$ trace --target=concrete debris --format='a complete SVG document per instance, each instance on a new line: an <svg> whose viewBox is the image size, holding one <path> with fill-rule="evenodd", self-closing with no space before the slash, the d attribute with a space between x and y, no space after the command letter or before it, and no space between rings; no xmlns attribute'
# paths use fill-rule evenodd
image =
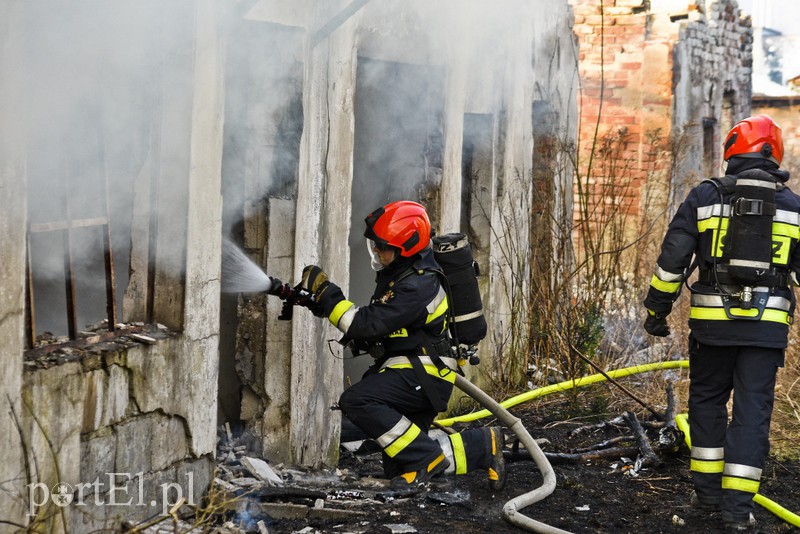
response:
<svg viewBox="0 0 800 534"><path fill-rule="evenodd" d="M154 525L152 525L140 531L143 534L171 534L178 532L189 534L200 534L204 531L201 527L192 525L192 524L182 520L175 521L170 518L169 519ZM241 532L239 531L229 531L217 531L221 534L223 532Z"/></svg>
<svg viewBox="0 0 800 534"><path fill-rule="evenodd" d="M251 503L247 510L256 510L261 513L263 513L274 519L286 519L290 520L309 519L318 519L327 521L344 520L351 520L354 518L363 517L367 515L364 511L328 508L315 508L304 505L288 503L276 503L262 502L260 503Z"/></svg>
<svg viewBox="0 0 800 534"><path fill-rule="evenodd" d="M230 483L217 477L215 477L212 483L223 491L229 493L235 493L238 487Z"/></svg>
<svg viewBox="0 0 800 534"><path fill-rule="evenodd" d="M283 486L284 482L282 478L276 474L274 470L270 467L268 463L258 458L245 456L240 459L243 466L252 474L256 476L271 486Z"/></svg>
<svg viewBox="0 0 800 534"><path fill-rule="evenodd" d="M402 523L404 524L385 524L384 526L393 534L407 534L419 532L415 528L408 524Z"/></svg>
<svg viewBox="0 0 800 534"><path fill-rule="evenodd" d="M261 520L257 522L257 526L260 534L269 534L269 532L263 520Z"/></svg>
<svg viewBox="0 0 800 534"><path fill-rule="evenodd" d="M449 492L431 492L426 495L427 499L445 505L456 505L471 508L472 505L470 500L471 496L468 491L461 489L457 489Z"/></svg>
<svg viewBox="0 0 800 534"><path fill-rule="evenodd" d="M230 483L240 487L247 488L252 488L258 486L262 486L263 482L258 479L250 477L239 477L239 478L230 479Z"/></svg>
<svg viewBox="0 0 800 534"><path fill-rule="evenodd" d="M365 492L360 490L335 490L327 494L329 495L326 497L331 500L357 500L366 498Z"/></svg>
<svg viewBox="0 0 800 534"><path fill-rule="evenodd" d="M133 333L128 335L129 337L135 340L146 344L153 345L157 343L156 339L152 337L140 334Z"/></svg>
<svg viewBox="0 0 800 534"><path fill-rule="evenodd" d="M352 453L358 452L366 440L357 440L359 441L343 442L340 445Z"/></svg>
<svg viewBox="0 0 800 534"><path fill-rule="evenodd" d="M398 499L411 497L429 489L429 484L419 484L417 485L406 489L398 490L389 490L376 494L375 498L384 503L389 503Z"/></svg>

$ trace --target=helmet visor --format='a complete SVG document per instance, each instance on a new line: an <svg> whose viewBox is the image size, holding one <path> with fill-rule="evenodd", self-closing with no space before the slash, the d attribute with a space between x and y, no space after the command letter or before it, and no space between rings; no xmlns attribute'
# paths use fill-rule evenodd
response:
<svg viewBox="0 0 800 534"><path fill-rule="evenodd" d="M380 260L380 257L378 253L379 248L375 241L371 239L366 240L367 249L371 259L371 267L375 272L382 270L384 267Z"/></svg>

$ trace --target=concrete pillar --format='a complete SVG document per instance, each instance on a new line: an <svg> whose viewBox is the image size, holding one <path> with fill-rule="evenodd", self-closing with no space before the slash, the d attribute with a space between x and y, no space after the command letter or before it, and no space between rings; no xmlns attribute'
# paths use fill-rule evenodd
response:
<svg viewBox="0 0 800 534"><path fill-rule="evenodd" d="M194 15L192 64L191 133L189 148L187 200L186 241L184 335L187 372L194 384L192 397L189 401L193 408L188 415L193 453L200 455L215 451L216 437L220 295L220 273L222 200L220 192L222 151L223 99L223 83L222 50L217 33L215 0L200 0L194 3Z"/></svg>
<svg viewBox="0 0 800 534"><path fill-rule="evenodd" d="M2 263L0 270L0 367L4 370L0 374L0 428L4 429L0 434L0 520L24 525L26 520L23 503L19 498L25 491L22 445L13 421L12 412L19 414L21 409L22 356L24 349L24 303L27 205L26 192L26 170L23 71L24 63L22 53L24 49L23 20L25 1L11 0L0 4L0 62L3 66L3 73L0 77L0 207L0 256Z"/></svg>
<svg viewBox="0 0 800 534"><path fill-rule="evenodd" d="M266 456L274 463L281 462L288 462L292 456L289 440L290 434L290 419L292 400L292 323L278 320L284 302L271 296L267 301L265 351L265 357L263 377L264 411L258 416L261 420L258 428ZM293 279L293 256L295 248L295 202L291 199L270 198L268 209L268 240L266 270L269 274L287 282ZM296 309L296 317L306 312ZM246 419L243 409L243 418Z"/></svg>
<svg viewBox="0 0 800 534"><path fill-rule="evenodd" d="M295 274L298 279L304 265L316 263L327 269L332 279L347 293L349 256L348 239L349 232L354 118L352 101L355 85L355 28L360 15L356 14L306 53L304 83L304 124L300 155L300 168L297 202L295 256ZM341 419L330 411L342 389L342 362L329 353L327 339L340 337L338 331L307 313L296 313L293 321L292 368L291 442L295 461L306 465L325 464L334 466L338 458L338 442ZM313 18L318 22L311 27L321 27L335 11L328 7Z"/></svg>
<svg viewBox="0 0 800 534"><path fill-rule="evenodd" d="M510 11L519 15L519 20L507 21L509 35L506 43L506 66L502 91L503 98L501 119L498 124L497 177L492 214L493 239L491 246L492 261L490 267L491 287L488 307L491 311L489 336L500 352L508 354L527 349L525 326L527 322L524 297L528 292L529 254L529 233L531 197L531 158L532 148L531 111L533 76L531 65L532 42L531 7L521 2L514 2L516 9ZM489 364L497 374L499 362L495 360Z"/></svg>
<svg viewBox="0 0 800 534"><path fill-rule="evenodd" d="M453 37L448 40L449 47L448 54L449 58L446 77L444 140L443 155L443 171L440 189L440 234L467 230L461 227L462 165L463 135L464 131L464 115L467 93L467 74L469 67L469 46L474 40L463 37L472 35L472 17L462 16L455 19L455 28L448 28Z"/></svg>

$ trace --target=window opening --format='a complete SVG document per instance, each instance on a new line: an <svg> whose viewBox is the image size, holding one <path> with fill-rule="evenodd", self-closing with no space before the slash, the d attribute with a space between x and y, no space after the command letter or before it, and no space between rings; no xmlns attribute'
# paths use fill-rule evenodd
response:
<svg viewBox="0 0 800 534"><path fill-rule="evenodd" d="M101 179L100 205L101 215L97 217L81 218L72 218L68 183L61 200L65 217L61 220L28 224L25 292L26 298L26 340L29 355L46 353L65 346L83 346L114 338L119 334L117 324L116 293L111 232L108 210L108 188L107 177ZM66 302L67 342L37 342L34 284L36 259L31 244L32 236L45 235L61 235L61 255L63 259L63 280ZM76 273L74 265L75 255L73 247L74 233L81 229L99 229L99 239L95 231L93 252L101 252L103 257L103 269L105 277L106 319L107 323L105 332L79 338L78 317L78 299ZM125 333L142 330L140 327L125 328Z"/></svg>

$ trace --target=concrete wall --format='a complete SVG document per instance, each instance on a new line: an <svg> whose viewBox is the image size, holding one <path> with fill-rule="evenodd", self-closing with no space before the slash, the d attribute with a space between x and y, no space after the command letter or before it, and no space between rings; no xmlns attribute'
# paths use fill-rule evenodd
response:
<svg viewBox="0 0 800 534"><path fill-rule="evenodd" d="M177 483L187 498L197 504L208 485L213 465L214 439L209 440L207 416L208 406L195 401L197 385L190 379L191 352L182 336L168 336L164 332L156 345L148 346L126 341L70 353L69 361L53 366L31 363L24 374L22 419L28 462L33 482L49 489L63 482L75 491L73 504L58 508L50 501L40 507L33 507L32 523L49 531L83 532L113 527L123 520L136 521L163 512L163 484ZM42 494L34 492L34 501L43 502ZM113 505L131 501L134 505L125 506ZM202 347L195 347L196 354L202 354Z"/></svg>
<svg viewBox="0 0 800 534"><path fill-rule="evenodd" d="M672 126L674 132L684 136L686 155L673 172L673 193L679 202L689 187L710 175L715 177L721 173L722 145L725 135L736 122L750 115L752 79L752 54L753 38L750 18L740 13L737 2L733 0L719 0L706 3L705 10L689 11L687 21L683 22L674 49L675 63L673 73L674 100ZM704 118L706 123L707 132L713 153L709 153L704 145Z"/></svg>
<svg viewBox="0 0 800 534"><path fill-rule="evenodd" d="M26 155L21 133L25 125L24 109L18 104L22 99L24 69L19 52L23 38L20 26L14 23L24 9L21 1L4 2L0 8L0 62L3 66L3 75L0 79L0 139L0 242L0 255L3 259L0 268L0 365L4 371L0 375L0 428L4 429L0 434L0 519L24 524L22 513L24 503L18 498L23 494L25 481L22 457L22 445L14 421L14 414L19 416L21 408L22 355L25 348L24 335L24 294L26 234Z"/></svg>
<svg viewBox="0 0 800 534"><path fill-rule="evenodd" d="M484 372L497 373L504 351L518 350L510 324L514 292L524 292L528 273L528 220L531 210L532 134L531 111L534 99L549 102L557 118L559 135L574 138L576 69L569 8L566 2L515 2L507 9L497 9L492 2L368 2L356 11L348 11L349 2L294 4L263 0L246 13L247 21L284 25L308 32L305 52L300 57L296 46L286 51L303 60L303 125L296 189L285 186L280 194L263 185L258 190L280 211L266 215L269 238L250 248L249 228L265 220L233 204L230 220L242 219L244 245L271 274L296 282L304 265L317 262L357 302L366 302L372 289L361 236L364 215L379 204L404 197L426 203L437 232L465 231L474 237L485 272L481 282L491 330L484 347ZM244 384L241 415L247 427L260 433L267 457L304 463L335 462L339 419L328 410L342 390L341 348L326 341L341 335L303 310L297 310L291 325L291 364L282 355L285 329L268 318L277 305L257 298L243 300L239 313L248 326L239 329L236 357ZM481 145L474 169L481 176L466 187L464 174L465 116L482 118L470 134L470 143ZM562 198L569 195L568 176L555 174L548 177ZM379 123L398 104L415 106L400 119ZM347 381L357 380L364 368L355 363L344 367ZM258 175L257 165L247 162L232 174ZM290 232L283 217L294 199L295 224ZM291 451L282 450L279 437L288 432ZM283 254L287 239L295 243L291 259ZM402 84L419 89L415 98L400 88ZM273 94L290 94L291 89L277 84ZM410 123L416 113L425 123L420 129ZM501 252L513 242L514 258ZM286 104L275 108L275 116L285 115ZM408 104L397 103L404 98L419 99ZM275 183L268 172L262 183ZM269 106L276 100L264 97L262 103Z"/></svg>
<svg viewBox="0 0 800 534"><path fill-rule="evenodd" d="M96 35L103 35L120 20L100 3L87 3L64 19L59 3L52 12L18 2L4 3L0 11L4 28L0 42L5 73L0 82L0 188L3 268L0 272L0 332L2 365L0 421L5 429L0 438L0 480L4 491L0 492L0 519L50 532L84 532L116 527L125 518L136 522L164 512L163 484L175 483L170 499L174 503L177 487L196 504L209 485L216 442L221 218L220 167L222 156L223 89L222 49L217 2L201 0L161 5L157 2L128 6L120 32L144 31L163 47L145 85L135 72L117 73L113 69L144 65L133 60L151 41L132 41L110 54L95 45L92 55L82 56L80 45L65 37L94 22L111 25ZM26 229L32 215L26 208L26 165L52 157L59 146L46 143L47 133L75 137L88 123L70 123L68 119L91 118L97 109L102 119L92 122L104 151L92 152L92 138L79 139L61 154L61 169L79 169L73 177L89 174L97 155L112 184L128 186L108 190L113 224L133 241L131 255L134 274L122 314L128 322L146 319L147 269L151 229L158 228L154 321L163 324L150 333L156 343L143 345L127 337L82 348L68 347L49 352L27 353L23 370ZM65 55L76 59L73 68L83 75L65 79L63 87L43 85L37 75L42 52L55 43ZM130 136L119 154L115 143L125 115L146 92L162 105L132 113L142 121L124 124ZM37 120L48 107L63 111L43 134ZM48 496L61 483L74 502L57 507ZM22 429L17 432L9 417L11 400ZM39 211L37 223L61 215ZM24 30L34 28L47 42L33 39ZM58 200L58 188L36 192ZM70 215L76 219L91 216L76 209ZM29 487L38 506L29 508ZM35 117L23 123L23 110ZM119 100L120 92L132 97L127 101ZM119 263L116 268L125 272L129 265ZM145 123L144 133L133 126ZM55 174L54 185L65 178ZM58 306L44 301L43 308Z"/></svg>

